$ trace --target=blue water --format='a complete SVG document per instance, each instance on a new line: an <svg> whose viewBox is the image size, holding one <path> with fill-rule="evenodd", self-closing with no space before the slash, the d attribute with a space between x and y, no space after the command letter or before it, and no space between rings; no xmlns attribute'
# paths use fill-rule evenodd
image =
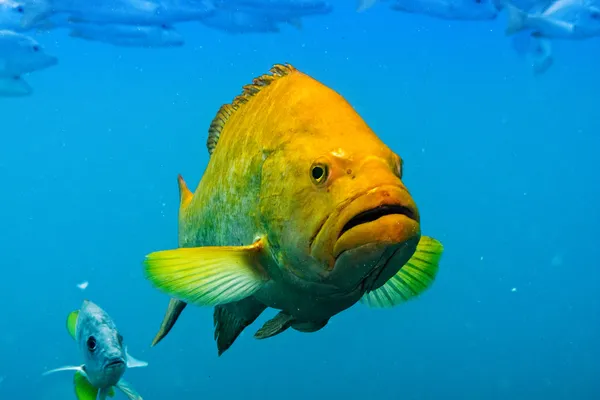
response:
<svg viewBox="0 0 600 400"><path fill-rule="evenodd" d="M307 18L301 31L288 26L279 34L232 35L189 23L177 27L186 39L185 47L159 50L127 49L70 38L61 30L35 36L60 61L57 66L28 77L36 93L24 99L0 99L2 145L0 149L1 204L0 355L0 399L62 400L74 398L71 372L41 377L45 370L81 362L75 346L65 329L66 316L87 297L103 307L115 320L133 356L149 362L149 367L129 370L125 377L147 399L533 399L600 399L600 278L598 154L600 147L600 78L597 71L600 40L554 42L555 65L544 75L534 76L526 62L519 58L504 35L505 19L483 22L455 22L393 12L382 5L357 15L352 2L337 2L331 16ZM341 93L405 163L405 181L420 208L423 233L440 239L446 248L435 285L417 300L386 311L357 305L333 318L325 329L309 335L292 330L260 342L251 336L276 310L267 310L222 357L217 357L211 308L187 307L169 336L154 348L149 347L163 317L169 299L144 280L141 263L147 253L177 246L178 172L194 188L207 165L206 130L219 107L241 92L241 87L277 63L288 62ZM90 285L83 293L75 284L88 280Z"/></svg>

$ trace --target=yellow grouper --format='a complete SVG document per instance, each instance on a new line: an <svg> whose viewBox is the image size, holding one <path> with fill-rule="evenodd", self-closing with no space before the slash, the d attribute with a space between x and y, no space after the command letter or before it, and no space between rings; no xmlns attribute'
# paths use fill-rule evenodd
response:
<svg viewBox="0 0 600 400"><path fill-rule="evenodd" d="M435 239L421 235L419 211L402 180L403 161L378 138L347 101L336 92L289 65L275 65L268 74L254 79L232 103L222 106L209 128L208 147L211 159L196 190L192 195L180 175L179 248L148 254L144 264L145 275L155 287L172 297L161 327L154 340L153 346L167 335L186 305L214 306L215 337L219 355L229 348L244 328L252 323L268 306L281 311L256 332L255 337L261 339L278 334L290 327L301 332L314 332L324 327L330 318L360 301L370 307L392 307L420 294L434 282L443 248Z"/></svg>

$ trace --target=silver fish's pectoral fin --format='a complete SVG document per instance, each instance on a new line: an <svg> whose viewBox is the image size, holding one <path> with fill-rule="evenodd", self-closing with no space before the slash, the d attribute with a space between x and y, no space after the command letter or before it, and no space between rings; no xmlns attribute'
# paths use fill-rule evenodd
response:
<svg viewBox="0 0 600 400"><path fill-rule="evenodd" d="M143 399L139 393L127 382L125 380L121 379L117 384L117 388L121 390L130 400L143 400Z"/></svg>
<svg viewBox="0 0 600 400"><path fill-rule="evenodd" d="M157 344L168 334L175 324L180 315L187 305L185 302L172 298L169 302L168 308L166 312L158 332L152 342L151 347L155 346Z"/></svg>
<svg viewBox="0 0 600 400"><path fill-rule="evenodd" d="M273 318L265 323L253 336L258 339L263 339L271 337L281 333L288 329L291 326L294 319L293 317L281 311Z"/></svg>
<svg viewBox="0 0 600 400"><path fill-rule="evenodd" d="M126 346L125 345L125 350L127 361L127 368L145 367L148 366L148 362L142 361L135 358L129 354Z"/></svg>
<svg viewBox="0 0 600 400"><path fill-rule="evenodd" d="M77 371L81 372L85 374L84 370L83 369L83 365L79 366L65 366L50 370L43 373L42 376L45 376L56 372L65 371Z"/></svg>
<svg viewBox="0 0 600 400"><path fill-rule="evenodd" d="M217 343L218 355L222 355L234 342L243 330L245 328L254 322L262 312L266 309L265 305L261 303L253 297L249 297L236 302L223 305L219 305L215 307L213 317L215 330L214 337Z"/></svg>

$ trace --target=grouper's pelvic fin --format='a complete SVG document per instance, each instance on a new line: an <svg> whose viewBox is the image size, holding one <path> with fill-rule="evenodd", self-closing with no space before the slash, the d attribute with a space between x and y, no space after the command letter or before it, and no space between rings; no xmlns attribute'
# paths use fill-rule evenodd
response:
<svg viewBox="0 0 600 400"><path fill-rule="evenodd" d="M170 299L168 307L158 332L151 343L151 347L152 347L159 343L168 334L175 324L181 313L187 305L185 302L175 299Z"/></svg>
<svg viewBox="0 0 600 400"><path fill-rule="evenodd" d="M269 279L261 263L264 258L264 239L260 238L255 243L245 246L213 246L190 248L181 248L155 252L147 255L144 264L144 272L147 279L159 290L175 298L190 304L201 306L214 306L241 300L252 295L262 287Z"/></svg>
<svg viewBox="0 0 600 400"><path fill-rule="evenodd" d="M370 307L376 308L393 307L418 296L429 288L433 283L436 277L439 267L439 263L443 250L442 244L438 241L432 238L426 236L422 236L418 244L416 251L406 264L391 278L381 287L373 291L364 294L360 302Z"/></svg>
<svg viewBox="0 0 600 400"><path fill-rule="evenodd" d="M296 70L292 65L286 64L276 64L269 70L270 74L265 74L255 78L251 84L244 86L241 94L235 97L231 104L226 104L220 107L209 128L207 143L207 148L210 156L215 151L219 138L228 120L236 111L264 88L276 80L288 75Z"/></svg>
<svg viewBox="0 0 600 400"><path fill-rule="evenodd" d="M217 343L218 355L221 356L234 342L244 329L255 321L267 307L252 296L239 301L223 305L219 305L215 307L213 316L215 329L214 333L214 337Z"/></svg>

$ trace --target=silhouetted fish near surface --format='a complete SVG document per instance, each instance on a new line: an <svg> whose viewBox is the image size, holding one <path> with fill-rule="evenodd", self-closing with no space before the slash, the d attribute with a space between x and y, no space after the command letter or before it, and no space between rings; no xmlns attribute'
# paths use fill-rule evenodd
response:
<svg viewBox="0 0 600 400"><path fill-rule="evenodd" d="M80 400L87 400L104 399L108 396L113 397L115 387L119 388L130 400L142 400L141 396L122 377L127 368L144 367L149 365L145 362L136 360L128 353L123 341L123 337L108 314L94 303L85 299L80 310L71 312L67 319L67 328L69 333L76 341L84 361L83 365L62 367L45 372L43 376L60 371L75 371L74 382L76 396Z"/></svg>
<svg viewBox="0 0 600 400"><path fill-rule="evenodd" d="M586 39L600 35L600 4L589 0L557 0L544 9L531 12L524 11L509 3L504 4L508 14L506 33L510 35L525 30L532 30L532 36L561 39Z"/></svg>
<svg viewBox="0 0 600 400"><path fill-rule="evenodd" d="M70 25L71 29L69 36L91 41L97 41L123 47L143 47L148 48L171 47L178 47L184 45L184 39L182 35L173 28L167 25L155 26L138 26L111 24L109 25L84 24L74 23Z"/></svg>
<svg viewBox="0 0 600 400"><path fill-rule="evenodd" d="M4 77L0 78L0 97L22 97L31 95L33 93L33 89L31 87L22 77L18 76L14 76L12 77Z"/></svg>
<svg viewBox="0 0 600 400"><path fill-rule="evenodd" d="M213 6L209 0L158 0L154 1L144 0L109 0L85 2L77 0L29 0L24 6L24 13L20 24L24 27L30 27L58 13L68 13L72 22L106 24L151 25L171 24L177 22L187 22L197 20L212 12Z"/></svg>
<svg viewBox="0 0 600 400"><path fill-rule="evenodd" d="M441 19L454 20L489 20L497 18L499 11L493 0L396 0L391 7L393 10L397 11L427 15Z"/></svg>
<svg viewBox="0 0 600 400"><path fill-rule="evenodd" d="M161 340L174 325L187 303L214 307L215 336L219 355L228 349L244 328L252 323L268 306L282 311L256 332L255 337L261 339L276 335L290 328L303 332L315 332L326 326L331 317L360 302L372 307L393 307L417 296L430 287L436 276L443 247L436 239L421 235L420 214L403 181L403 161L383 143L341 95L290 65L275 65L269 74L258 77L231 103L222 106L210 126L207 146L211 157L201 180L193 195L180 176L179 248L148 254L144 264L145 275L155 287L173 297L153 345Z"/></svg>
<svg viewBox="0 0 600 400"><path fill-rule="evenodd" d="M45 49L34 39L24 34L6 30L0 30L0 78L8 78L45 69L52 66L56 65L58 61L57 58L46 53Z"/></svg>

